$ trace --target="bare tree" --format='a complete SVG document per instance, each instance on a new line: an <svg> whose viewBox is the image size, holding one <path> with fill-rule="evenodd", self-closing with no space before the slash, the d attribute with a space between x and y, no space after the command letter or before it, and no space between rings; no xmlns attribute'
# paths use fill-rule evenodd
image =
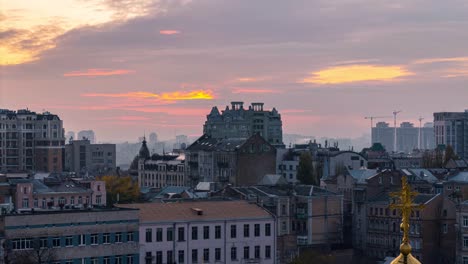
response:
<svg viewBox="0 0 468 264"><path fill-rule="evenodd" d="M11 256L8 263L15 264L44 264L49 263L56 260L56 254L55 250L49 247L42 247L40 238L34 238L31 242L31 248L29 249L11 251Z"/></svg>

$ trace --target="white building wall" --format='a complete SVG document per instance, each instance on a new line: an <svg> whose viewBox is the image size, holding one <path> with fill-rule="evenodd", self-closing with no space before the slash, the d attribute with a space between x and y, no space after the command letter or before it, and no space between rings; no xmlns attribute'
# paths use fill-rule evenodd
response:
<svg viewBox="0 0 468 264"><path fill-rule="evenodd" d="M276 253L276 241L275 223L272 217L268 219L224 220L192 222L154 223L140 223L140 263L143 264L147 263L155 264L159 263L156 258L157 252L161 252L162 256L162 263L168 263L167 252L172 250L173 258L173 262L180 263L178 257L180 251L184 251L184 263L260 263L271 264L275 263ZM198 229L198 240L192 240L192 229L195 225ZM173 241L167 241L167 228L173 228ZM156 233L158 228L162 228L162 241L156 241ZM184 240L179 241L178 236L178 228L184 228ZM221 226L221 235L219 239L215 238L215 226ZM231 238L231 225L237 225L236 238ZM151 229L152 233L151 242L146 242L146 229ZM237 248L237 259L231 260L231 248ZM221 249L221 260L215 260L215 248ZM244 259L244 247L249 247L250 259ZM197 262L192 262L192 250L197 250L198 254ZM244 224L249 225L249 237L244 237ZM204 239L204 226L209 227L209 239ZM205 248L209 250L209 261L203 261ZM260 224L260 232L259 236L255 236L255 224ZM265 235L265 225L270 223L270 236ZM260 246L260 257L255 259L255 247ZM270 246L270 258L265 256L267 246ZM152 259L148 262L146 260L147 252L151 252Z"/></svg>

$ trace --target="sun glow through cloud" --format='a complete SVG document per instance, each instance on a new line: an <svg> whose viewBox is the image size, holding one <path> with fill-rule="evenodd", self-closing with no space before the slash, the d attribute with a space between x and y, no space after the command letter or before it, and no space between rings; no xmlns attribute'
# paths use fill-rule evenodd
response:
<svg viewBox="0 0 468 264"><path fill-rule="evenodd" d="M64 75L62 76L69 77L92 76L103 76L122 75L129 74L135 72L131 70L119 69L88 69L85 71L74 71L62 74Z"/></svg>
<svg viewBox="0 0 468 264"><path fill-rule="evenodd" d="M214 94L209 90L194 90L196 91L182 92L178 91L172 92L167 92L159 94L148 92L138 91L140 92L118 93L92 93L84 94L81 96L88 97L100 97L117 98L140 99L156 99L164 101L170 101L193 100L211 100L215 98Z"/></svg>
<svg viewBox="0 0 468 264"><path fill-rule="evenodd" d="M161 30L158 32L162 35L171 35L180 34L180 31L176 30Z"/></svg>
<svg viewBox="0 0 468 264"><path fill-rule="evenodd" d="M334 84L369 81L391 81L401 77L412 75L413 73L400 66L389 66L367 65L345 65L343 66L339 66L327 68L316 72L312 72L311 76L307 77L300 81L300 83L329 84Z"/></svg>

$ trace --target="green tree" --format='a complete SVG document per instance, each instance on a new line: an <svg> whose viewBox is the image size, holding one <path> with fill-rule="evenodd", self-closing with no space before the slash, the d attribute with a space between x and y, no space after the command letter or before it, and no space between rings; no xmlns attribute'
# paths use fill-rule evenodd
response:
<svg viewBox="0 0 468 264"><path fill-rule="evenodd" d="M318 185L319 182L317 177L317 173L315 173L316 169L314 169L312 157L310 153L309 152L305 152L300 155L299 162L299 164L297 172L297 177L299 181L303 184L312 185Z"/></svg>
<svg viewBox="0 0 468 264"><path fill-rule="evenodd" d="M106 185L107 199L107 205L111 206L116 203L130 203L138 201L140 194L140 190L137 182L134 182L130 176L115 176L108 175L100 177L100 180L104 181Z"/></svg>

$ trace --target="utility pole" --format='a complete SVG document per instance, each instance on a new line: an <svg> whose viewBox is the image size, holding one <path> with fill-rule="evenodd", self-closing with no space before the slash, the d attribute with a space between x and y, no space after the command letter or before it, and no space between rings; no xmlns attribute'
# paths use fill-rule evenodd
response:
<svg viewBox="0 0 468 264"><path fill-rule="evenodd" d="M422 141L421 143L422 136L421 132L422 126L422 120L424 120L423 116L418 118L419 122L419 129L418 144L418 149L421 150L421 146L422 144L421 145Z"/></svg>
<svg viewBox="0 0 468 264"><path fill-rule="evenodd" d="M396 154L397 150L397 124L396 120L398 112L399 113L403 111L398 111L394 110L393 112L394 120L394 145L393 150Z"/></svg>

